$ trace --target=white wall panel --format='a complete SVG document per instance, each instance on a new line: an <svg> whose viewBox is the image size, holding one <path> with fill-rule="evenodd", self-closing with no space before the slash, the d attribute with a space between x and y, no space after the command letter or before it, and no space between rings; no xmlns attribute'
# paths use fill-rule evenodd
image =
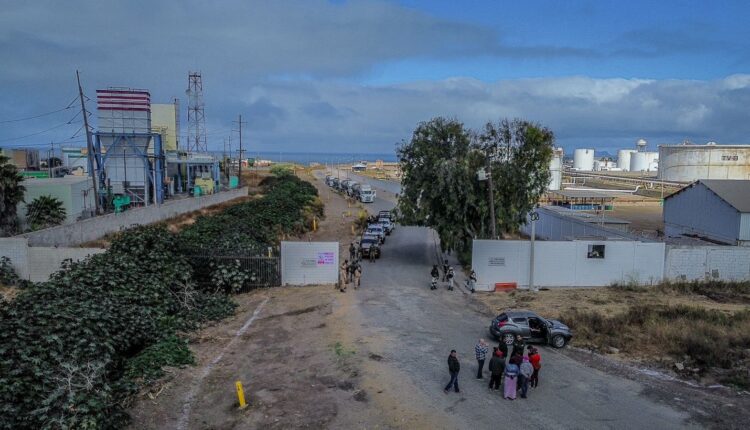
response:
<svg viewBox="0 0 750 430"><path fill-rule="evenodd" d="M281 242L281 263L282 285L334 284L338 281L339 251L339 242Z"/></svg>

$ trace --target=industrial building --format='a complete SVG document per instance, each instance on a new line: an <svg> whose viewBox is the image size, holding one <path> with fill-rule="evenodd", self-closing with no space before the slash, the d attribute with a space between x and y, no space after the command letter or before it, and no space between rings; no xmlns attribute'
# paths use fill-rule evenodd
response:
<svg viewBox="0 0 750 430"><path fill-rule="evenodd" d="M165 152L177 151L179 146L178 142L179 138L179 104L176 98L173 104L151 104L151 129L153 133L158 133L161 137L162 147ZM153 143L150 149L153 150Z"/></svg>
<svg viewBox="0 0 750 430"><path fill-rule="evenodd" d="M703 179L724 179L745 180L750 179L750 145L719 145L712 143L704 145L683 144L675 145L659 145L659 158L660 162L658 174L659 179L670 181L690 182Z"/></svg>
<svg viewBox="0 0 750 430"><path fill-rule="evenodd" d="M0 153L9 158L9 162L14 165L17 169L22 171L29 170L39 170L41 163L40 165L39 151L34 149L6 149L0 148Z"/></svg>
<svg viewBox="0 0 750 430"><path fill-rule="evenodd" d="M24 196L24 203L19 204L17 211L22 224L25 224L26 210L26 205L30 203L36 198L42 196L50 196L61 201L66 212L66 223L70 223L93 215L95 205L91 179L87 177L77 176L68 176L60 178L30 178L23 181L23 185L26 189Z"/></svg>
<svg viewBox="0 0 750 430"><path fill-rule="evenodd" d="M579 171L592 171L594 168L594 149L574 149L574 158L573 169Z"/></svg>
<svg viewBox="0 0 750 430"><path fill-rule="evenodd" d="M725 244L746 246L750 246L750 180L720 180L710 179L697 181L664 199L664 209L663 214L665 229L665 234L669 237L694 237Z"/></svg>

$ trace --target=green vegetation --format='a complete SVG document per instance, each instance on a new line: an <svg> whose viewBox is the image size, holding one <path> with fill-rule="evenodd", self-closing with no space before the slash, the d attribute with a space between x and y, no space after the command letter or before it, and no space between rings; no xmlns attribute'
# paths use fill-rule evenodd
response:
<svg viewBox="0 0 750 430"><path fill-rule="evenodd" d="M66 220L66 213L62 201L51 196L39 196L27 205L27 220L32 230L37 230L46 228L61 224Z"/></svg>
<svg viewBox="0 0 750 430"><path fill-rule="evenodd" d="M0 429L121 429L128 421L123 405L142 385L151 383L163 375L163 366L179 366L192 363L193 359L182 334L209 321L221 319L232 313L235 306L227 294L216 293L217 285L206 289L199 281L190 252L196 246L214 253L225 251L240 252L279 242L279 235L296 233L306 230L305 218L311 213L322 215L322 207L316 199L315 188L293 176L283 176L266 181L264 197L232 207L219 214L202 218L179 234L170 233L164 226L144 226L118 233L107 251L77 263L68 263L47 282L30 285L9 302L0 301ZM234 291L246 274L227 274L216 278L220 291Z"/></svg>
<svg viewBox="0 0 750 430"><path fill-rule="evenodd" d="M274 164L270 169L270 173L278 177L290 175L294 175L294 165L290 164Z"/></svg>
<svg viewBox="0 0 750 430"><path fill-rule="evenodd" d="M3 154L0 149L0 237L13 235L17 232L18 226L17 212L16 211L18 203L23 202L23 196L26 190L22 184L23 178L14 165L9 162L9 158Z"/></svg>
<svg viewBox="0 0 750 430"><path fill-rule="evenodd" d="M15 271L10 259L3 255L0 259L0 285L11 286L17 285L19 282L19 277Z"/></svg>
<svg viewBox="0 0 750 430"><path fill-rule="evenodd" d="M463 263L469 260L471 243L474 238L487 238L491 236L493 221L501 232L516 232L525 221L526 215L534 206L548 185L550 177L549 165L552 155L554 137L551 131L541 126L525 121L504 121L498 124L488 123L482 132L474 132L465 128L461 121L435 118L428 122L419 123L410 142L404 142L398 150L402 173L402 193L399 197L398 209L402 223L433 227L438 232L444 252L456 250ZM488 165L488 153L491 160L491 174L494 192L495 220L491 219L487 181L479 181L476 174Z"/></svg>

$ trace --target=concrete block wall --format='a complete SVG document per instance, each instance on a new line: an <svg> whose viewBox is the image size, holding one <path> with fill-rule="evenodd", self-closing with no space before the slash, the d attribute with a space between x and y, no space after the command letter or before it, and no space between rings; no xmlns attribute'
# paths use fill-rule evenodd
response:
<svg viewBox="0 0 750 430"><path fill-rule="evenodd" d="M29 247L27 238L0 238L0 256L5 256L11 259L11 262L20 278L36 282L43 282L48 280L51 274L59 270L63 261L67 259L79 261L93 254L105 252L102 248L62 248L40 247Z"/></svg>
<svg viewBox="0 0 750 430"><path fill-rule="evenodd" d="M666 250L665 265L665 278L671 280L699 280L708 278L734 281L743 280L750 280L750 248L730 246L668 246Z"/></svg>
<svg viewBox="0 0 750 430"><path fill-rule="evenodd" d="M84 220L71 224L58 226L25 234L20 236L28 239L30 246L45 246L64 247L75 246L133 226L154 223L182 214L198 210L213 205L225 202L248 194L248 188L241 188L195 198L187 198L169 201L159 206L154 205L130 210L117 214L109 214Z"/></svg>

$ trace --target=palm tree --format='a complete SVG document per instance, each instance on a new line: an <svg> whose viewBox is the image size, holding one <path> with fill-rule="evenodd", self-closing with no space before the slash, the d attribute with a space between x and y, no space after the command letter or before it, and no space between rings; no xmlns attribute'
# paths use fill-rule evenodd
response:
<svg viewBox="0 0 750 430"><path fill-rule="evenodd" d="M61 224L66 220L66 212L62 202L58 199L47 195L43 195L34 199L27 207L27 219L33 231Z"/></svg>
<svg viewBox="0 0 750 430"><path fill-rule="evenodd" d="M9 158L0 152L0 236L8 236L17 232L18 220L16 210L18 203L22 202L25 191L25 187L21 184L23 179L14 165L9 162Z"/></svg>

